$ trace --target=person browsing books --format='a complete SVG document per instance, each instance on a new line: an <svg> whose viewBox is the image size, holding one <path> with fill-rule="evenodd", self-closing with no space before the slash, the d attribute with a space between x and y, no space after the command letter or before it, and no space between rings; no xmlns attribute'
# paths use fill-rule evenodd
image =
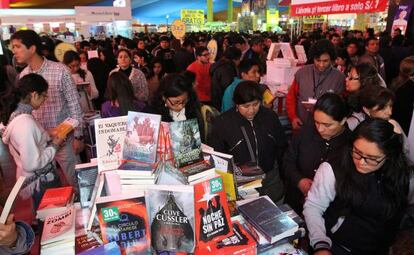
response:
<svg viewBox="0 0 414 255"><path fill-rule="evenodd" d="M219 116L213 121L212 131L208 139L209 145L217 151L233 155L235 163L239 165L252 162L261 168L266 174L261 191L261 195L268 195L273 201L278 202L283 198L283 186L279 176L279 167L281 167L283 154L287 146L287 140L282 126L276 113L271 110L266 108L261 104L263 95L262 91L256 83L252 81L242 81L236 88L234 92L233 98L235 106Z"/></svg>
<svg viewBox="0 0 414 255"><path fill-rule="evenodd" d="M46 189L60 186L60 181L55 172L55 166L53 162L55 155L60 147L64 142L65 137L56 136L51 138L46 130L35 119L32 114L33 110L39 109L48 97L48 83L42 76L35 74L28 74L19 80L18 85L4 100L0 117L3 126L2 131L2 139L4 143L8 145L10 152L14 159L16 164L16 177L22 176L26 176L26 180L20 192L21 196L25 199L32 197L35 211Z"/></svg>
<svg viewBox="0 0 414 255"><path fill-rule="evenodd" d="M5 224L0 224L0 254L24 254L29 253L31 249L35 240L35 235L33 231L30 226L26 223L22 221L14 221L14 215L10 214Z"/></svg>
<svg viewBox="0 0 414 255"><path fill-rule="evenodd" d="M302 213L305 198L312 184L315 173L315 171L321 163L341 152L343 147L347 145L350 132L346 124L348 112L346 104L339 95L332 93L326 93L315 104L313 116L312 120L308 121L298 133L294 134L288 150L285 154L283 167L286 184L287 184L285 202L291 206L298 214Z"/></svg>
<svg viewBox="0 0 414 255"><path fill-rule="evenodd" d="M306 200L303 213L309 232L310 243L314 250L316 255L329 254L372 254L383 255L388 254L391 245L407 207L414 205L414 196L413 169L403 152L402 136L394 132L394 126L384 119L369 119L360 124L352 135L350 143L338 156L320 165L316 173L313 183Z"/></svg>

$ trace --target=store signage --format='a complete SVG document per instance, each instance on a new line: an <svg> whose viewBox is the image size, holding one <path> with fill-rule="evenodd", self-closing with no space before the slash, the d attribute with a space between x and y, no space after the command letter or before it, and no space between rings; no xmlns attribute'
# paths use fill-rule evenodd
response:
<svg viewBox="0 0 414 255"><path fill-rule="evenodd" d="M377 12L381 12L386 10L388 0L292 0L291 7L291 16L303 16L320 15L342 13L358 13Z"/></svg>
<svg viewBox="0 0 414 255"><path fill-rule="evenodd" d="M413 3L409 3L405 5L399 4L401 5L399 5L394 18L392 28L393 31L399 28L404 36L405 33L407 28L409 18L413 7Z"/></svg>
<svg viewBox="0 0 414 255"><path fill-rule="evenodd" d="M186 26L184 22L180 20L174 20L174 21L171 26L171 31L175 38L180 39L180 38L184 38L186 30Z"/></svg>
<svg viewBox="0 0 414 255"><path fill-rule="evenodd" d="M204 25L204 10L183 9L182 9L181 12L181 20L187 25L191 25L200 26Z"/></svg>
<svg viewBox="0 0 414 255"><path fill-rule="evenodd" d="M303 23L306 24L323 23L325 21L326 17L326 15L314 15L312 16L304 16L303 19Z"/></svg>
<svg viewBox="0 0 414 255"><path fill-rule="evenodd" d="M71 23L75 22L75 16L69 15L63 15L61 16L6 16L2 17L2 22L6 24L10 24L41 23L47 23L58 22Z"/></svg>
<svg viewBox="0 0 414 255"><path fill-rule="evenodd" d="M76 18L76 22L112 22L116 20L131 20L132 18L131 12L131 8L125 7L111 7L107 6L103 7L89 6L75 6Z"/></svg>
<svg viewBox="0 0 414 255"><path fill-rule="evenodd" d="M9 3L10 5L10 0L0 0L0 9L3 9L10 8Z"/></svg>
<svg viewBox="0 0 414 255"><path fill-rule="evenodd" d="M279 10L275 8L270 8L266 10L266 23L272 25L278 25L279 23Z"/></svg>

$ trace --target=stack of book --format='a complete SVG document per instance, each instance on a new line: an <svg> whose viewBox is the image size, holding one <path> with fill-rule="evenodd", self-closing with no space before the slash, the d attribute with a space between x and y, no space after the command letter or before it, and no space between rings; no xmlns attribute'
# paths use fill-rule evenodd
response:
<svg viewBox="0 0 414 255"><path fill-rule="evenodd" d="M259 197L259 192L255 189L262 187L262 179L258 179L241 185L237 188L239 196L243 199L248 199L252 198Z"/></svg>
<svg viewBox="0 0 414 255"><path fill-rule="evenodd" d="M41 220L45 220L46 216L56 213L62 212L67 210L67 208L73 204L74 195L74 191L72 186L66 186L68 187L54 188L47 189L42 198L38 208L36 218Z"/></svg>
<svg viewBox="0 0 414 255"><path fill-rule="evenodd" d="M43 228L42 236L41 241L41 255L52 255L56 254L63 255L75 255L75 217L76 212L73 205L65 210L57 213L50 214L46 216Z"/></svg>
<svg viewBox="0 0 414 255"><path fill-rule="evenodd" d="M112 170L114 171L109 171L105 173L105 187L107 194L111 195L120 194L125 194L139 190L144 191L147 186L155 183L155 175L151 171L129 170Z"/></svg>

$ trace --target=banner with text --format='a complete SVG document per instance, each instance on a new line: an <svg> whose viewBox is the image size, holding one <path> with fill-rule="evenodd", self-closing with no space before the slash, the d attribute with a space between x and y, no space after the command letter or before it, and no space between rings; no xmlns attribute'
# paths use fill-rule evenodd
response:
<svg viewBox="0 0 414 255"><path fill-rule="evenodd" d="M323 15L329 14L348 13L358 13L377 12L381 12L386 10L388 0L292 0L291 7L291 16L300 16Z"/></svg>
<svg viewBox="0 0 414 255"><path fill-rule="evenodd" d="M182 9L181 12L181 21L182 21L187 25L191 25L200 26L204 25L204 10L185 9Z"/></svg>

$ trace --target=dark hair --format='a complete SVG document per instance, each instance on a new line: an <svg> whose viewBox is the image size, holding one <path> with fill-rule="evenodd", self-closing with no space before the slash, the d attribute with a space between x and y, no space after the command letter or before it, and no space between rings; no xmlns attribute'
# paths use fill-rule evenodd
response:
<svg viewBox="0 0 414 255"><path fill-rule="evenodd" d="M194 47L195 45L194 41L191 39L187 39L189 38L185 39L182 45L182 47L186 48L187 47L189 46Z"/></svg>
<svg viewBox="0 0 414 255"><path fill-rule="evenodd" d="M331 61L335 60L336 58L335 50L334 46L330 41L326 39L321 39L323 40L318 40L310 49L309 53L310 57L312 60L320 58L321 55L324 54L328 54L330 57Z"/></svg>
<svg viewBox="0 0 414 255"><path fill-rule="evenodd" d="M259 44L264 42L263 38L259 36L255 36L251 38L249 43L250 45L251 46Z"/></svg>
<svg viewBox="0 0 414 255"><path fill-rule="evenodd" d="M241 79L241 74L244 73L248 73L254 65L259 66L257 62L255 60L251 59L243 59L240 63L238 67L239 78L240 77Z"/></svg>
<svg viewBox="0 0 414 255"><path fill-rule="evenodd" d="M88 41L84 40L80 42L80 47L82 50L86 47L90 47L90 43Z"/></svg>
<svg viewBox="0 0 414 255"><path fill-rule="evenodd" d="M105 57L105 58L104 62L109 70L111 70L115 68L116 67L116 63L115 56L112 50L110 49L105 48L103 49L98 48L98 55L99 57L101 52Z"/></svg>
<svg viewBox="0 0 414 255"><path fill-rule="evenodd" d="M10 39L11 41L14 40L21 40L22 44L23 44L27 47L25 48L30 48L31 46L35 46L36 48L36 53L41 56L42 56L42 50L43 48L42 43L40 37L35 31L31 30L19 30L12 35Z"/></svg>
<svg viewBox="0 0 414 255"><path fill-rule="evenodd" d="M355 68L358 74L360 83L361 85L361 89L362 89L368 86L381 86L381 80L379 77L377 69L371 64L369 63L361 63L354 67Z"/></svg>
<svg viewBox="0 0 414 255"><path fill-rule="evenodd" d="M316 103L314 107L314 111L318 110L326 114L331 117L336 121L341 121L346 117L347 117L349 113L348 108L342 97L334 93L326 93L320 97Z"/></svg>
<svg viewBox="0 0 414 255"><path fill-rule="evenodd" d="M240 59L242 54L241 50L233 46L227 47L223 54L223 58L224 57L230 60L238 60Z"/></svg>
<svg viewBox="0 0 414 255"><path fill-rule="evenodd" d="M378 38L372 36L372 37L367 38L365 41L365 46L368 46L369 42L373 40L378 41Z"/></svg>
<svg viewBox="0 0 414 255"><path fill-rule="evenodd" d="M391 217L405 206L407 202L407 197L409 180L412 175L412 169L405 155L402 136L403 135L394 133L394 126L386 120L376 119L368 119L361 123L353 133L351 139L349 146L349 150L351 150L355 141L362 138L370 142L375 143L378 147L386 156L385 163L376 172L383 188L382 193L385 197L386 206L385 215ZM369 185L366 185L365 178L361 178L361 174L357 171L352 159L351 153L345 153L342 163L342 170L337 172L343 177L338 179L336 190L340 199L346 203L348 207L356 207L360 206L366 201L368 192Z"/></svg>
<svg viewBox="0 0 414 255"><path fill-rule="evenodd" d="M87 65L87 69L89 70L93 77L97 88L99 92L99 98L95 101L97 105L97 109L101 109L101 105L104 101L104 97L107 86L109 71L107 67L103 61L99 58L94 58L88 59Z"/></svg>
<svg viewBox="0 0 414 255"><path fill-rule="evenodd" d="M119 104L120 114L122 116L127 115L129 111L133 111L137 110L135 102L137 100L134 95L133 87L130 80L124 73L120 72L114 72L108 77L107 87L109 100L113 101L117 100Z"/></svg>
<svg viewBox="0 0 414 255"><path fill-rule="evenodd" d="M119 54L122 52L128 53L127 54L132 61L132 55L130 50L126 49L119 49L116 53L116 58L118 58Z"/></svg>
<svg viewBox="0 0 414 255"><path fill-rule="evenodd" d="M159 57L154 57L151 62L150 65L150 71L148 76L147 79L151 78L156 75L155 74L153 70L155 64L157 64L157 63L161 65L161 71L158 75L158 78L161 79L163 77L165 73L165 69L163 59Z"/></svg>
<svg viewBox="0 0 414 255"><path fill-rule="evenodd" d="M233 95L233 100L236 105L238 105L248 103L257 100L262 101L263 97L262 89L260 87L258 83L251 81L243 81L239 83L239 84L236 88Z"/></svg>
<svg viewBox="0 0 414 255"><path fill-rule="evenodd" d="M404 36L400 34L401 35L395 35L392 39L392 46L402 46L404 41Z"/></svg>
<svg viewBox="0 0 414 255"><path fill-rule="evenodd" d="M63 63L68 66L68 65L74 61L79 61L80 63L80 58L78 53L74 51L70 50L70 51L65 52L63 59ZM86 71L81 68L79 68L77 72L81 78L85 81L86 75Z"/></svg>
<svg viewBox="0 0 414 255"><path fill-rule="evenodd" d="M196 56L202 56L203 54L203 52L208 51L208 48L203 46L198 46L200 47L196 47L195 52Z"/></svg>
<svg viewBox="0 0 414 255"><path fill-rule="evenodd" d="M41 76L34 73L30 73L21 78L18 82L16 87L14 87L8 95L4 97L1 103L1 108L0 119L3 124L7 125L11 114L16 108L19 102L24 99L28 96L33 92L37 92L39 95L44 92L48 90L48 84L46 80Z"/></svg>
<svg viewBox="0 0 414 255"><path fill-rule="evenodd" d="M368 86L361 90L360 99L360 101L361 107L365 107L369 109L376 107L374 106L378 106L378 110L382 110L390 101L394 101L394 95L391 90L388 89L380 86Z"/></svg>
<svg viewBox="0 0 414 255"><path fill-rule="evenodd" d="M334 33L329 35L329 40L331 40L335 37L341 38L339 37L341 36L337 33Z"/></svg>

